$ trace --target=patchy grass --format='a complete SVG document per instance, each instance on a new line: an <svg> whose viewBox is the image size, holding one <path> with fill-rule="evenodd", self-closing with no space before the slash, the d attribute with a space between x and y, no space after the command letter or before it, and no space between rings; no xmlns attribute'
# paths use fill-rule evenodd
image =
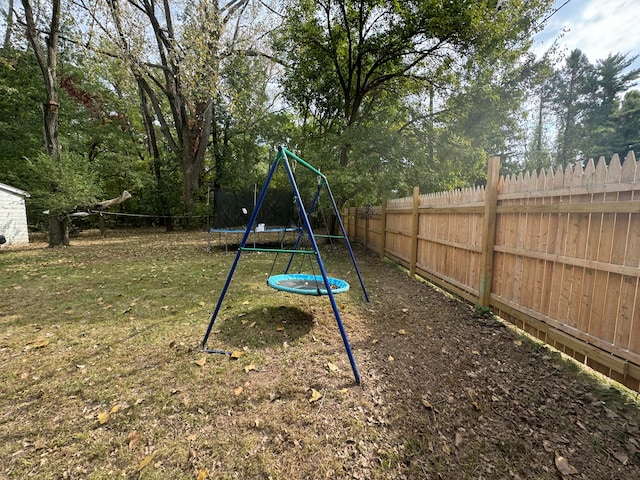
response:
<svg viewBox="0 0 640 480"><path fill-rule="evenodd" d="M357 387L327 298L276 292L265 285L275 257L264 253L243 253L207 347L243 352L239 359L203 353L199 346L234 257L222 248L208 252L204 233L141 231L111 232L106 240L91 231L74 240L70 248L50 249L40 242L21 250L1 250L0 259L0 478L65 478L220 479L417 478L559 478L554 455L563 455L579 472L574 478L640 478L640 424L637 406L606 386L601 387L585 374L565 368L557 355L520 338L494 319L474 315L473 310L360 251L357 255L372 301L365 304L344 252L325 252L330 274L349 280L352 290L336 297L364 381ZM273 272L282 272L284 258L278 258Z"/></svg>

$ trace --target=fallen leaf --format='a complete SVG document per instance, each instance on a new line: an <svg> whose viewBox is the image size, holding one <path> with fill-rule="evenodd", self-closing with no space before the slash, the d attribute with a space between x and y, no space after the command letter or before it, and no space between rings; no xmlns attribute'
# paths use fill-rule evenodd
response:
<svg viewBox="0 0 640 480"><path fill-rule="evenodd" d="M248 320L244 319L241 321L242 325L246 325L248 322Z"/></svg>
<svg viewBox="0 0 640 480"><path fill-rule="evenodd" d="M473 351L472 349L472 354L476 355L480 355L480 351L474 349Z"/></svg>
<svg viewBox="0 0 640 480"><path fill-rule="evenodd" d="M322 394L318 391L314 389L311 389L312 394L309 400L310 403L316 402L322 398Z"/></svg>
<svg viewBox="0 0 640 480"><path fill-rule="evenodd" d="M205 302L204 301L200 301L199 304L199 306L205 306Z"/></svg>
<svg viewBox="0 0 640 480"><path fill-rule="evenodd" d="M151 463L155 454L156 453L152 453L152 454L146 456L140 463L138 467L138 471L140 471L142 470Z"/></svg>
<svg viewBox="0 0 640 480"><path fill-rule="evenodd" d="M245 366L244 369L245 372L254 371L256 370L256 366L253 364L252 364Z"/></svg>
<svg viewBox="0 0 640 480"><path fill-rule="evenodd" d="M107 412L101 412L99 413L98 413L97 417L100 424L104 424L109 421L110 417L110 414Z"/></svg>
<svg viewBox="0 0 640 480"><path fill-rule="evenodd" d="M138 432L134 430L129 436L129 450L133 450L141 438L141 436Z"/></svg>
<svg viewBox="0 0 640 480"><path fill-rule="evenodd" d="M442 451L448 455L452 454L451 453L451 449L448 444L444 443L442 446Z"/></svg>
<svg viewBox="0 0 640 480"><path fill-rule="evenodd" d="M49 344L49 340L42 338L38 339L36 339L36 340L27 344L28 345L29 345L33 348L42 348L48 345Z"/></svg>
<svg viewBox="0 0 640 480"><path fill-rule="evenodd" d="M198 480L206 480L208 477L209 479L209 473L207 469L201 469L198 474L197 479Z"/></svg>
<svg viewBox="0 0 640 480"><path fill-rule="evenodd" d="M554 451L554 448L552 443L548 440L543 440L543 447L545 451L550 452Z"/></svg>
<svg viewBox="0 0 640 480"><path fill-rule="evenodd" d="M283 326L279 326L275 329L278 331L283 331L284 329L284 327Z"/></svg>
<svg viewBox="0 0 640 480"><path fill-rule="evenodd" d="M613 455L618 461L624 465L628 465L627 464L629 461L629 457L623 452L617 452L613 453Z"/></svg>
<svg viewBox="0 0 640 480"><path fill-rule="evenodd" d="M114 405L111 409L109 413L111 414L116 413L120 410L120 406L118 405Z"/></svg>
<svg viewBox="0 0 640 480"><path fill-rule="evenodd" d="M454 443L454 445L457 449L458 448L462 445L463 439L462 435L460 432L456 432Z"/></svg>
<svg viewBox="0 0 640 480"><path fill-rule="evenodd" d="M249 325L250 329L251 328L255 327L256 323L255 321L250 324Z"/></svg>
<svg viewBox="0 0 640 480"><path fill-rule="evenodd" d="M268 308L264 307L266 308L263 308L262 313L265 315L267 315L269 312Z"/></svg>
<svg viewBox="0 0 640 480"><path fill-rule="evenodd" d="M326 366L327 366L328 370L332 372L338 372L340 371L339 367L338 367L334 364L330 362L328 362Z"/></svg>
<svg viewBox="0 0 640 480"><path fill-rule="evenodd" d="M408 308L404 308L401 310L403 313L407 313L409 310Z"/></svg>
<svg viewBox="0 0 640 480"><path fill-rule="evenodd" d="M250 302L249 301L245 301L241 304L244 305L249 305Z"/></svg>
<svg viewBox="0 0 640 480"><path fill-rule="evenodd" d="M560 455L556 452L555 455L555 464L559 472L563 475L573 475L578 473L577 469L569 463L569 461L564 457Z"/></svg>
<svg viewBox="0 0 640 480"><path fill-rule="evenodd" d="M388 358L389 363L390 362L393 362L395 360L393 356L390 355Z"/></svg>
<svg viewBox="0 0 640 480"><path fill-rule="evenodd" d="M340 390L337 392L343 395L348 393L348 389L346 388L344 388Z"/></svg>
<svg viewBox="0 0 640 480"><path fill-rule="evenodd" d="M427 400L423 399L422 402L423 406L428 409L430 410L434 410L434 408L432 404Z"/></svg>
<svg viewBox="0 0 640 480"><path fill-rule="evenodd" d="M398 329L398 334L402 335L406 335L406 330L404 329L400 329L399 331Z"/></svg>
<svg viewBox="0 0 640 480"><path fill-rule="evenodd" d="M244 389L242 386L239 386L234 389L234 395L237 396L241 395Z"/></svg>
<svg viewBox="0 0 640 480"><path fill-rule="evenodd" d="M520 340L516 340L513 342L516 346L520 346L522 345L522 341Z"/></svg>
<svg viewBox="0 0 640 480"><path fill-rule="evenodd" d="M197 360L194 360L194 363L201 367L202 367L206 364L207 358L208 357L204 356Z"/></svg>
<svg viewBox="0 0 640 480"><path fill-rule="evenodd" d="M237 359L244 355L244 353L240 351L233 351L230 356L231 359Z"/></svg>

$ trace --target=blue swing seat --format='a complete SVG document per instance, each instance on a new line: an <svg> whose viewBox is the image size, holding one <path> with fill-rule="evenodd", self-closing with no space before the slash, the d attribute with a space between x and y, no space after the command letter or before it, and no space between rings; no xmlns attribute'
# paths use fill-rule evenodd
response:
<svg viewBox="0 0 640 480"><path fill-rule="evenodd" d="M301 274L282 274L273 276L268 279L268 285L275 289L291 293L311 295L328 295L322 275ZM342 293L348 291L350 287L346 281L339 279L328 277L329 282L332 294Z"/></svg>

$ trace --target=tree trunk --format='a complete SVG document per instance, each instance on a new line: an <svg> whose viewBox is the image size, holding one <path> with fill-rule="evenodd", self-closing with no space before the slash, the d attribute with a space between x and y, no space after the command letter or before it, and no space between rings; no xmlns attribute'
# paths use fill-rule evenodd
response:
<svg viewBox="0 0 640 480"><path fill-rule="evenodd" d="M34 51L43 76L45 91L45 101L43 105L43 117L45 146L47 155L59 161L61 148L58 135L58 106L59 108L57 89L57 51L59 32L61 5L61 0L51 0L51 19L48 33L45 44L41 43L30 0L22 0L27 28L26 29L28 40ZM49 246L64 245L69 245L68 218L51 211L49 218Z"/></svg>
<svg viewBox="0 0 640 480"><path fill-rule="evenodd" d="M11 47L11 37L13 32L14 18L14 0L9 0L9 3L7 11L6 22L6 26L5 37L3 47L5 50L9 50Z"/></svg>
<svg viewBox="0 0 640 480"><path fill-rule="evenodd" d="M69 235L69 219L67 215L51 211L49 214L49 247L53 247L62 245L66 246L70 246Z"/></svg>
<svg viewBox="0 0 640 480"><path fill-rule="evenodd" d="M58 127L58 106L59 108L57 93L55 87L51 91L47 88L46 96L46 100L43 106L43 111L44 131L46 152L48 156L60 159L61 146L59 142Z"/></svg>
<svg viewBox="0 0 640 480"><path fill-rule="evenodd" d="M213 101L212 100L205 102L201 102L197 105L195 114L191 122L185 121L182 122L183 128L183 150L181 158L181 165L183 176L183 197L185 212L189 213L193 211L194 202L199 191L200 181L209 138L211 132Z"/></svg>

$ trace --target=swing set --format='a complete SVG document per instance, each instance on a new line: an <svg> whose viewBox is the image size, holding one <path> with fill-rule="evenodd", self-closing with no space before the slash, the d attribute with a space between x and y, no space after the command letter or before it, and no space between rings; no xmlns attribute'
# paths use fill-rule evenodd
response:
<svg viewBox="0 0 640 480"><path fill-rule="evenodd" d="M327 273L316 238L340 239L344 241L360 284L365 300L370 301L337 207L326 176L302 159L283 147L279 147L276 156L271 166L240 244L201 344L201 348L208 353L231 354L224 350L205 348L236 268L243 252L271 252L277 254L290 254L284 273L269 276L266 284L277 290L298 294L324 296L328 297L352 368L356 383L360 385L361 379L339 311L334 295L349 291L350 286L344 279L330 277ZM245 246L265 199L270 184L279 166L283 166L294 195L295 207L302 223L296 242L291 249L250 247ZM315 235L309 219L319 205L321 191L326 191L340 230L340 235ZM318 189L308 207L305 208L294 174L294 169L297 164L318 176ZM320 273L291 273L294 258L299 255L308 255L310 266L314 263L310 258L314 259Z"/></svg>

